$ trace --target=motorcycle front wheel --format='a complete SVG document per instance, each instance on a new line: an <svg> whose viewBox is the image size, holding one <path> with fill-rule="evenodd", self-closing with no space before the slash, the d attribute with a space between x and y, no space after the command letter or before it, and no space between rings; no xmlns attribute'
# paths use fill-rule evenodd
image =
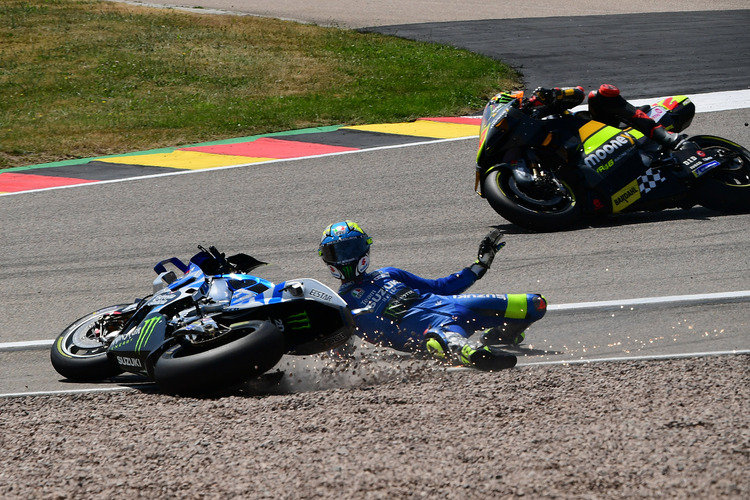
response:
<svg viewBox="0 0 750 500"><path fill-rule="evenodd" d="M283 334L271 321L249 321L233 329L226 336L227 342L210 342L203 344L192 344L184 342L173 346L160 355L154 366L154 380L159 388L167 393L188 394L198 394L211 392L223 389L261 375L275 366L285 353L286 346Z"/></svg>
<svg viewBox="0 0 750 500"><path fill-rule="evenodd" d="M129 305L110 306L96 311L77 320L63 331L56 339L51 349L50 356L52 365L59 374L71 380L100 380L120 374L122 370L107 357L108 343L103 339L107 334L122 327L126 318L117 313Z"/></svg>
<svg viewBox="0 0 750 500"><path fill-rule="evenodd" d="M728 213L735 213L750 212L750 151L738 144L723 138L712 136L696 136L689 139L698 145L706 153L722 163L720 167L716 168L699 179L697 190L699 204L710 209Z"/></svg>
<svg viewBox="0 0 750 500"><path fill-rule="evenodd" d="M482 191L492 208L499 214L510 222L531 230L546 232L566 229L577 223L581 217L581 209L577 202L575 193L569 184L548 173L548 182L535 182L523 185L517 182L509 168L499 168L487 174L482 183Z"/></svg>

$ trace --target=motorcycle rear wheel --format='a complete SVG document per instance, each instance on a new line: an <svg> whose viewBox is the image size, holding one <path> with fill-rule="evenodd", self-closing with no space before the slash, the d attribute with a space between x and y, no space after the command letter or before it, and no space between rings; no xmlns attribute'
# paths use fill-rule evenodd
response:
<svg viewBox="0 0 750 500"><path fill-rule="evenodd" d="M58 373L68 379L75 380L100 380L115 376L123 371L107 357L107 349L109 344L101 341L101 332L96 332L97 324L102 318L128 306L128 304L110 306L96 311L77 320L63 331L56 339L51 349L50 354L51 363Z"/></svg>
<svg viewBox="0 0 750 500"><path fill-rule="evenodd" d="M213 343L202 345L176 344L160 355L154 366L154 380L159 388L167 393L188 394L202 394L226 388L263 374L277 364L286 350L283 333L269 321L250 321L231 331L231 341L218 345Z"/></svg>
<svg viewBox="0 0 750 500"><path fill-rule="evenodd" d="M750 212L750 151L738 144L723 138L711 136L696 136L689 139L698 144L703 151L726 164L713 170L699 179L697 190L698 203L707 208L727 213L735 213Z"/></svg>
<svg viewBox="0 0 750 500"><path fill-rule="evenodd" d="M564 192L540 189L535 186L523 186L517 183L511 171L506 168L500 168L489 173L482 182L482 191L492 208L499 214L510 222L531 230L545 232L556 231L566 229L577 223L581 217L581 209L577 202L575 193L569 184L558 178Z"/></svg>

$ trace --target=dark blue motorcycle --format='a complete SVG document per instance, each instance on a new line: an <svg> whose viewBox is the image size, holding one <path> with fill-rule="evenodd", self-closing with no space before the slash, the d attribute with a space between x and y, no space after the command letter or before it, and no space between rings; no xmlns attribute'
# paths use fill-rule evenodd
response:
<svg viewBox="0 0 750 500"><path fill-rule="evenodd" d="M154 268L158 275L154 283L154 293L133 303L105 307L77 320L58 336L51 349L51 362L58 373L71 380L86 381L110 378L124 372L136 373L152 380L163 392L191 394L211 392L229 387L261 375L275 366L284 355L305 355L328 351L345 344L354 332L353 313L337 293L314 279L295 279L276 284L248 273L265 263L243 253L227 257L214 247L200 249L186 264L175 257L159 262Z"/></svg>

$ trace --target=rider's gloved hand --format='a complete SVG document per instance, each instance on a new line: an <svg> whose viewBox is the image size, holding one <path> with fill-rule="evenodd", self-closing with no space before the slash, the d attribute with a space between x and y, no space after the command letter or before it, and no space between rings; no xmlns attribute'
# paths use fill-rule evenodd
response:
<svg viewBox="0 0 750 500"><path fill-rule="evenodd" d="M532 93L532 97L529 99L529 103L533 106L540 106L549 105L553 103L556 96L555 89L549 89L541 87L537 87Z"/></svg>
<svg viewBox="0 0 750 500"><path fill-rule="evenodd" d="M503 240L503 233L496 229L486 235L480 243L478 253L477 260L470 266L470 270L476 274L478 279L483 277L486 272L490 267L494 259L496 252L505 246L505 242Z"/></svg>

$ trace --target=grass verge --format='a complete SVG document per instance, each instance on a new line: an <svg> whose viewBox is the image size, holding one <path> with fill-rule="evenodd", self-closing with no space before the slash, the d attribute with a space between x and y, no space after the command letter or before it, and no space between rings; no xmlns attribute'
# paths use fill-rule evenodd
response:
<svg viewBox="0 0 750 500"><path fill-rule="evenodd" d="M175 10L148 8L96 0L3 0L0 4L0 168L129 152L318 126L406 121L426 116L456 116L481 108L493 92L519 86L519 74L500 62L450 47L352 31L257 17L194 14Z"/></svg>

